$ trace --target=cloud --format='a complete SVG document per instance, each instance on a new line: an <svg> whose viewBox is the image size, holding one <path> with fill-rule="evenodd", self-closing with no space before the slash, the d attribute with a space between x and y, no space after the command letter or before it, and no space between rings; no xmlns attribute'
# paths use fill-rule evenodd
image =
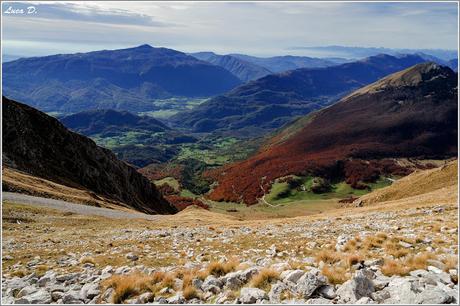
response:
<svg viewBox="0 0 460 306"><path fill-rule="evenodd" d="M34 3L39 11L35 16L3 16L4 37L7 49L13 46L18 50L27 43L28 46L38 45L41 51L46 46L55 53L57 45L64 52L73 48L77 51L120 45L126 47L148 43L154 46L162 46L189 52L200 51L212 51L220 53L245 53L262 56L285 54L303 55L302 50L287 50L293 46L315 46L336 45L420 49L431 48L456 49L458 40L457 25L458 7L456 3L396 3L284 2L202 2L82 1L78 2ZM24 48L24 52L33 52L34 47Z"/></svg>
<svg viewBox="0 0 460 306"><path fill-rule="evenodd" d="M122 9L117 9L105 10L100 7L89 2L83 6L76 3L40 3L2 2L2 13L9 7L16 9L22 9L26 11L27 7L35 6L36 13L32 16L36 19L62 20L80 22L87 22L107 24L128 25L138 25L158 27L169 27L175 25L172 23L167 23L156 20L154 16ZM24 18L24 15L7 14L3 13L3 18Z"/></svg>

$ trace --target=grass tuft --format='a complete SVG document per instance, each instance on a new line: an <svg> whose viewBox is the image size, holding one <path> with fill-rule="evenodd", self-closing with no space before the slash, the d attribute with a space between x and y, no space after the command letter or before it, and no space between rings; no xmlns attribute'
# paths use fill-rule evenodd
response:
<svg viewBox="0 0 460 306"><path fill-rule="evenodd" d="M322 274L328 279L329 283L334 284L341 284L348 280L350 276L346 269L344 267L336 266L324 266L322 270Z"/></svg>
<svg viewBox="0 0 460 306"><path fill-rule="evenodd" d="M279 279L279 272L273 269L268 268L264 268L258 273L252 277L250 282L249 285L251 287L263 289L268 289L271 283L272 282Z"/></svg>

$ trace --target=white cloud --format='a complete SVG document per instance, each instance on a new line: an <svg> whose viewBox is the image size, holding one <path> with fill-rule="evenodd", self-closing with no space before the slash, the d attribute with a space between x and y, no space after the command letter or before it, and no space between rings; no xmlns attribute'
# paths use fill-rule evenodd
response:
<svg viewBox="0 0 460 306"><path fill-rule="evenodd" d="M7 41L5 50L11 49L11 43L20 41L37 42L42 50L47 44L54 50L53 43L67 44L74 47L78 44L87 44L94 47L120 45L129 46L147 43L157 46L164 46L186 51L196 51L209 50L222 53L238 52L259 55L272 55L285 53L293 46L338 45L402 48L438 48L455 49L457 45L457 14L458 7L456 3L348 3L288 2L126 2L84 1L80 2L54 3L47 2L49 10L35 16L21 16L17 17L3 16L4 36Z"/></svg>

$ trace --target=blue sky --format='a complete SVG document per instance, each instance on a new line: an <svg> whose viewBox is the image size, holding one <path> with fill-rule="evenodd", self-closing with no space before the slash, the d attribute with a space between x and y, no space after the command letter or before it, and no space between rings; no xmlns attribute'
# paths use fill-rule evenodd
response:
<svg viewBox="0 0 460 306"><path fill-rule="evenodd" d="M292 47L336 45L420 49L456 49L458 42L457 23L458 7L456 2L432 3L377 3L257 2L112 2L85 1L81 2L2 2L3 41L2 46L4 54L27 56L129 47L146 43L156 46L167 47L187 52L212 51L219 53L243 53L262 56L287 54L304 55L307 51ZM7 11L24 9L24 14L6 14ZM27 14L28 6L35 6L35 13Z"/></svg>

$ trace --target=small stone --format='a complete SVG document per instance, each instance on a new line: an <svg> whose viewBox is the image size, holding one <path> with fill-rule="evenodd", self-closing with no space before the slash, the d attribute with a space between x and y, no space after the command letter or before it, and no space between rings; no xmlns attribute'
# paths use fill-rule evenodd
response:
<svg viewBox="0 0 460 306"><path fill-rule="evenodd" d="M99 285L95 283L87 283L81 288L80 293L80 295L82 299L91 299L100 294Z"/></svg>
<svg viewBox="0 0 460 306"><path fill-rule="evenodd" d="M131 253L126 254L126 258L132 261L136 261L140 258L135 254L130 252Z"/></svg>
<svg viewBox="0 0 460 306"><path fill-rule="evenodd" d="M334 286L330 285L326 285L317 289L318 294L319 294L323 297L329 299L333 299L337 296L335 290Z"/></svg>
<svg viewBox="0 0 460 306"><path fill-rule="evenodd" d="M34 286L27 286L23 288L18 292L18 293L16 297L19 298L23 297L24 296L30 295L38 291L38 290L39 289Z"/></svg>
<svg viewBox="0 0 460 306"><path fill-rule="evenodd" d="M443 272L442 270L436 267L432 266L428 266L427 269L429 271L434 273L439 274Z"/></svg>
<svg viewBox="0 0 460 306"><path fill-rule="evenodd" d="M314 298L307 300L305 304L311 304L315 305L322 304L332 304L331 300L330 300L323 298Z"/></svg>
<svg viewBox="0 0 460 306"><path fill-rule="evenodd" d="M375 304L375 303L371 298L367 297L363 297L361 298L357 301L356 302L355 304L359 304L357 305L364 304Z"/></svg>
<svg viewBox="0 0 460 306"><path fill-rule="evenodd" d="M30 295L27 295L15 300L15 304L48 304L52 302L52 298L50 294L50 293L43 289L39 289L39 290L35 292Z"/></svg>
<svg viewBox="0 0 460 306"><path fill-rule="evenodd" d="M411 248L412 246L413 245L404 241L399 241L398 244L403 247L406 248Z"/></svg>
<svg viewBox="0 0 460 306"><path fill-rule="evenodd" d="M62 300L64 304L81 304L82 302L79 292L80 291L78 291L71 290L67 292L62 296Z"/></svg>
<svg viewBox="0 0 460 306"><path fill-rule="evenodd" d="M441 270L445 270L446 268L445 264L437 260L429 259L427 261L427 265L435 267Z"/></svg>
<svg viewBox="0 0 460 306"><path fill-rule="evenodd" d="M378 258L380 259L376 259L368 260L364 261L364 265L368 267L375 266L382 266L384 263L384 259L382 258Z"/></svg>
<svg viewBox="0 0 460 306"><path fill-rule="evenodd" d="M248 288L246 287L241 289L240 293L240 297L238 299L239 302L243 304L253 304L261 300L267 300L268 298L267 294L263 290L256 288Z"/></svg>
<svg viewBox="0 0 460 306"><path fill-rule="evenodd" d="M184 304L186 301L183 295L180 292L175 295L167 299L168 303L173 304Z"/></svg>
<svg viewBox="0 0 460 306"><path fill-rule="evenodd" d="M220 288L223 286L223 282L212 275L209 275L205 280L202 285L201 287L204 292L209 291L216 293L220 292Z"/></svg>
<svg viewBox="0 0 460 306"><path fill-rule="evenodd" d="M154 294L150 292L148 292L141 294L136 300L136 304L145 304L150 302L153 301L154 297Z"/></svg>
<svg viewBox="0 0 460 306"><path fill-rule="evenodd" d="M59 291L55 291L51 293L52 300L56 302L57 301L61 299L62 299L62 298L64 294L64 293Z"/></svg>

